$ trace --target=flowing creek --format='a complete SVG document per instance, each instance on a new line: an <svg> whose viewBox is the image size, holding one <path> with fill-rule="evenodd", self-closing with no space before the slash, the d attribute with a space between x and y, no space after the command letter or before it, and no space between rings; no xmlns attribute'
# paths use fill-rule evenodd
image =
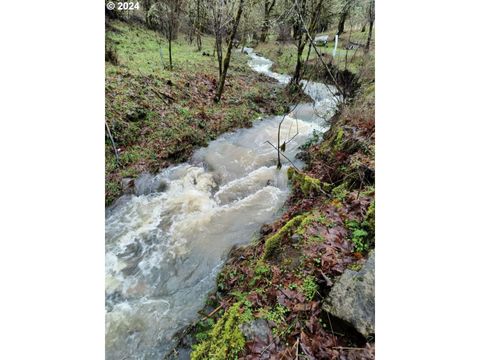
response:
<svg viewBox="0 0 480 360"><path fill-rule="evenodd" d="M283 116L272 116L256 122L252 128L238 130L221 136L206 147L196 151L189 162L168 168L155 175L144 174L135 181L135 195L124 195L112 206L106 210L106 253L105 257L106 275L106 360L136 359L140 360L161 359L171 350L175 333L196 319L210 291L214 289L216 277L233 245L247 244L263 224L278 217L289 192L286 173L288 162L282 158L283 167L279 172L276 168L276 150L265 141L277 144L278 125ZM337 100L325 84L302 81L304 90L315 102L297 105L286 117L281 130L282 143L298 133L288 144L285 154L299 168L303 163L295 158L300 146L312 136L313 131L324 132L328 128L326 122L334 113ZM270 71L273 62L246 48L251 68L277 80L282 84L287 84L291 77Z"/></svg>

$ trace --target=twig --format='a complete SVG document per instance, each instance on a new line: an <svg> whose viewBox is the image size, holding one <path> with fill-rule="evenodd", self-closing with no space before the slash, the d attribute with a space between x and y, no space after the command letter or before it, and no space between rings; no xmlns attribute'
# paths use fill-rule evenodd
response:
<svg viewBox="0 0 480 360"><path fill-rule="evenodd" d="M116 145L113 137L109 127L107 121L105 121L105 125L107 130L107 133L110 139L114 152L116 160L116 165L119 166L120 166L120 161L118 153L118 148L117 150Z"/></svg>
<svg viewBox="0 0 480 360"><path fill-rule="evenodd" d="M264 352L272 345L273 345L273 342L270 343L270 344L263 349L260 355L260 356L263 355Z"/></svg>
<svg viewBox="0 0 480 360"><path fill-rule="evenodd" d="M300 171L290 159L286 156L276 147L269 141L267 139L266 143L270 144L273 148L277 150L283 157L289 161L296 170L300 172Z"/></svg>
<svg viewBox="0 0 480 360"><path fill-rule="evenodd" d="M173 97L169 95L154 89L155 88L151 88L151 89L156 95L160 97L164 97L168 99L173 102L174 101L176 100Z"/></svg>
<svg viewBox="0 0 480 360"><path fill-rule="evenodd" d="M219 311L222 307L222 305L220 305L216 308L203 318L200 320L203 321L209 318Z"/></svg>
<svg viewBox="0 0 480 360"><path fill-rule="evenodd" d="M299 350L299 339L298 337L295 344L296 346L296 355L295 360L298 360Z"/></svg>
<svg viewBox="0 0 480 360"><path fill-rule="evenodd" d="M328 311L327 314L326 312L329 323L332 334L333 336L334 334L334 333L332 325ZM334 341L335 345L337 345L335 335L334 337Z"/></svg>

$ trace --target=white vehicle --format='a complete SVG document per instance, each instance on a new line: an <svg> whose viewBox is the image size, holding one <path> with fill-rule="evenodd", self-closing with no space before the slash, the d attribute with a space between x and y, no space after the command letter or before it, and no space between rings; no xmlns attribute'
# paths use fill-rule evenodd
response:
<svg viewBox="0 0 480 360"><path fill-rule="evenodd" d="M320 44L324 46L326 46L328 41L329 36L327 35L317 35L314 40L315 45L316 44Z"/></svg>

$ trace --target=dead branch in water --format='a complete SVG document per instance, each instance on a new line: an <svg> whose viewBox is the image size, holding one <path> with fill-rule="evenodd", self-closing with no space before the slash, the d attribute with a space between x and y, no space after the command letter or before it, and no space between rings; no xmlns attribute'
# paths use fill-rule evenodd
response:
<svg viewBox="0 0 480 360"><path fill-rule="evenodd" d="M300 172L300 171L295 165L287 156L280 152L280 149L279 149L269 141L267 139L266 143L270 144L273 148L277 150L279 153L280 154L286 159L290 162L295 169Z"/></svg>

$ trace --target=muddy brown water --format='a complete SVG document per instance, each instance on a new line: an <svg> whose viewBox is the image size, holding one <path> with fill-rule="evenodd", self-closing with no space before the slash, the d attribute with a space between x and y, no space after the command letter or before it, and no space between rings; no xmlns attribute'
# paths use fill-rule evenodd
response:
<svg viewBox="0 0 480 360"><path fill-rule="evenodd" d="M278 125L283 116L272 116L257 121L253 127L225 134L195 152L190 161L164 170L157 175L143 174L136 182L135 195L122 196L106 212L105 234L106 238L105 272L106 312L106 360L131 359L163 359L175 343L171 340L177 331L196 320L209 292L215 288L215 279L233 245L248 243L264 223L270 222L280 215L282 206L289 193L286 173L288 165L285 160L281 171L276 170L276 152L266 141L276 144ZM325 84L303 81L304 90L315 101L310 104L299 104L286 116L281 133L281 139L293 139L287 145L286 156L293 160L301 145L309 139L314 131L324 132L327 128L326 122L334 113L337 100ZM282 84L288 83L290 77L270 71L273 62L254 53L252 49L244 49L250 58L249 63L253 70L276 79ZM297 167L304 165L298 160L294 160Z"/></svg>

